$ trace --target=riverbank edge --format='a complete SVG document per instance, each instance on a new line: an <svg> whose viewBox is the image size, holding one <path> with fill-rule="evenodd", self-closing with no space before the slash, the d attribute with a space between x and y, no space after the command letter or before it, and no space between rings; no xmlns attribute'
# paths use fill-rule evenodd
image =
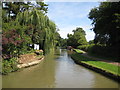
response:
<svg viewBox="0 0 120 90"><path fill-rule="evenodd" d="M45 55L43 54L43 50L36 50L32 51L28 53L22 54L17 57L15 57L8 59L3 59L3 57L1 62L0 60L0 62L2 66L2 68L0 72L1 75L8 75L9 73L16 72L20 70L22 69L20 68L25 68L35 65L39 64L40 62L44 60Z"/></svg>
<svg viewBox="0 0 120 90"><path fill-rule="evenodd" d="M71 54L71 57L74 61L75 63L83 66L96 72L101 74L114 80L118 82L120 82L119 77L120 79L120 76L114 74L110 72L107 72L107 71L97 67L90 65L86 63L84 63L79 60L76 60Z"/></svg>
<svg viewBox="0 0 120 90"><path fill-rule="evenodd" d="M44 56L41 57L43 58L37 59L34 61L26 63L20 64L17 65L17 68L22 69L20 68L25 68L39 64L40 62L44 60Z"/></svg>

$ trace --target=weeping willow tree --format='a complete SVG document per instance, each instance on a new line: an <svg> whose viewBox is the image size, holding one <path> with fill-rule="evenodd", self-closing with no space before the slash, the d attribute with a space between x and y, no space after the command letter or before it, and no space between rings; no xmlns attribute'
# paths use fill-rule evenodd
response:
<svg viewBox="0 0 120 90"><path fill-rule="evenodd" d="M16 23L16 25L20 25L24 27L27 26L28 26L28 29L24 31L31 39L32 40L32 44L38 44L40 45L40 49L43 49L45 53L49 52L51 48L53 48L54 47L56 43L55 42L55 35L57 31L56 32L56 27L55 23L48 18L42 11L35 9L31 10L27 10L24 12L18 14L15 21Z"/></svg>
<svg viewBox="0 0 120 90"><path fill-rule="evenodd" d="M2 18L2 23L1 22L0 24L2 24L2 59L5 60L2 62L3 68L2 73L5 74L9 72L16 71L17 69L16 67L17 63L17 59L20 55L33 52L33 50L30 46L30 44L33 44L34 47L34 44L39 44L41 50L42 49L43 49L45 54L47 53L56 46L56 38L55 40L56 32L56 27L55 23L50 20L45 14L45 13L47 10L47 8L43 6L45 6L47 5L43 3L39 3L41 7L33 7L28 10L29 9L25 9L25 11L20 12L21 8L20 10L21 6L18 10L17 8L17 12L13 20L10 15L9 17L6 10L2 10L2 14L3 20ZM16 11L16 9L15 8L19 6L17 4L10 8L11 7L7 8L13 9L12 12ZM1 48L1 43L0 45L0 50ZM1 30L0 32L1 34Z"/></svg>

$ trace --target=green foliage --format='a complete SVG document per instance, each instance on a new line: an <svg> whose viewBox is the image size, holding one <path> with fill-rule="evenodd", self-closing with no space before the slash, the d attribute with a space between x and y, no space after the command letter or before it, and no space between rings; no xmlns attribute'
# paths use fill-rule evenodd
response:
<svg viewBox="0 0 120 90"><path fill-rule="evenodd" d="M12 72L18 70L17 65L17 61L16 60L18 59L14 58L12 58L8 60L3 60L2 63L2 74L9 74L7 73Z"/></svg>
<svg viewBox="0 0 120 90"><path fill-rule="evenodd" d="M31 42L31 41L30 37L26 34L25 35L25 30L27 29L26 25L25 27L23 27L20 25L15 25L15 22L11 23L13 24L7 23L3 23L3 30L2 39L3 43L2 41L3 48L2 46L3 50L2 48L3 55L4 57L2 58L9 58L16 57L23 53L24 52L26 52L28 48L29 48L27 44Z"/></svg>
<svg viewBox="0 0 120 90"><path fill-rule="evenodd" d="M47 5L43 3L39 3L41 6L41 10L39 7L39 9L34 8L30 10L27 10L27 9L23 12L17 12L15 20L9 21L10 22L5 22L6 18L4 21L3 19L3 49L4 53L3 53L6 58L6 55L11 58L10 56L14 57L16 56L20 56L18 55L23 54L25 53L30 49L29 45L32 44L38 44L40 45L40 49L43 49L45 53L49 52L51 48L54 48L57 44L59 40L58 35L59 35L56 29L56 26L54 22L50 20L49 19L43 12L42 9L46 7L43 6L47 6ZM7 3L10 4L17 6L16 5L15 3ZM19 3L18 8L19 6L22 3ZM8 13L2 13L6 15ZM15 31L13 34L13 30ZM12 43L11 41L12 39ZM47 9L46 10L47 12Z"/></svg>
<svg viewBox="0 0 120 90"><path fill-rule="evenodd" d="M62 48L66 49L67 47L67 39L65 39L61 38L60 40L60 44L61 48Z"/></svg>
<svg viewBox="0 0 120 90"><path fill-rule="evenodd" d="M99 6L99 7L94 8L90 11L89 16L89 18L93 21L92 24L94 25L93 30L95 33L95 37L94 42L96 45L92 47L90 51L91 53L99 55L99 56L110 57L118 58L119 61L119 56L118 54L120 53L119 49L120 43L120 2L101 2Z"/></svg>
<svg viewBox="0 0 120 90"><path fill-rule="evenodd" d="M94 44L94 40L91 40L87 43L91 44Z"/></svg>
<svg viewBox="0 0 120 90"><path fill-rule="evenodd" d="M72 34L68 34L67 37L68 37L67 44L69 46L76 47L80 45L84 45L88 44L85 37L85 31L81 28L76 28L76 30L73 30L73 36Z"/></svg>
<svg viewBox="0 0 120 90"><path fill-rule="evenodd" d="M53 48L56 44L56 35L58 34L56 30L56 26L54 22L50 20L49 19L49 18L40 11L36 9L33 9L33 10L29 12L30 11L26 11L22 13L19 13L16 18L16 22L18 22L21 26L30 25L27 27L29 27L31 31L29 32L27 29L26 33L30 35L31 39L33 44L36 43L40 45L40 49L42 49L46 52L45 53L49 52L50 48Z"/></svg>
<svg viewBox="0 0 120 90"><path fill-rule="evenodd" d="M67 46L67 39L65 39L61 38L60 34L57 32L55 33L55 37L56 49L57 47L66 48Z"/></svg>
<svg viewBox="0 0 120 90"><path fill-rule="evenodd" d="M6 19L8 19L7 22L9 22L9 20L15 19L16 19L17 14L21 12L25 12L23 11L30 9L32 10L34 8L35 8L43 12L47 13L48 9L47 5L48 7L48 5L43 2L37 2L37 4L36 5L31 3L32 2L25 2L27 3L23 2L5 2L1 3L4 4L2 8L4 11L7 11L5 12L9 15L6 17L10 17ZM11 11L12 13L14 15L11 15ZM6 16L6 15L5 14L5 16ZM4 16L3 15L3 17L4 17ZM11 18L12 19L10 19L10 18Z"/></svg>
<svg viewBox="0 0 120 90"><path fill-rule="evenodd" d="M17 70L16 66L17 62L15 59L16 58L23 54L34 52L33 47L30 47L31 44L39 44L40 48L38 49L42 49L44 52L44 54L50 52L57 44L59 45L60 38L61 38L58 32L57 32L55 23L49 19L45 13L47 13L48 8L47 7L48 5L43 2L37 2L37 6L35 5L30 6L31 3L17 2L3 2L9 7L3 7L2 16L3 17L2 28L3 32L2 33L2 42L3 40L2 46L2 50L3 54L2 55L3 59L4 59L2 63L3 65L3 74L6 74L13 71ZM36 51L38 52L35 52L39 55L43 55L43 52ZM9 13L12 11L13 16ZM27 9L30 8L29 10Z"/></svg>
<svg viewBox="0 0 120 90"><path fill-rule="evenodd" d="M81 45L76 48L86 51L89 51L90 50L93 45L94 47L94 44L89 44L91 45Z"/></svg>
<svg viewBox="0 0 120 90"><path fill-rule="evenodd" d="M99 45L94 45L88 50L89 52L90 53L96 55L105 57L114 58L113 60L115 61L119 61L119 52L118 54L119 50L118 52L119 48L115 49L114 47L110 47Z"/></svg>
<svg viewBox="0 0 120 90"><path fill-rule="evenodd" d="M40 5L41 6L36 8L39 10L43 10L46 14L48 10L48 8L47 6L49 6L43 2L38 2L36 3Z"/></svg>
<svg viewBox="0 0 120 90"><path fill-rule="evenodd" d="M89 45L81 45L77 47L77 48L87 52L92 55L103 57L105 57L109 59L109 58L113 58L113 61L119 61L119 55L118 51L119 53L119 48L114 49L116 48L112 47L110 47L102 45L97 44L99 45L91 44Z"/></svg>
<svg viewBox="0 0 120 90"><path fill-rule="evenodd" d="M35 50L35 53L38 55L43 55L43 51L39 50Z"/></svg>
<svg viewBox="0 0 120 90"><path fill-rule="evenodd" d="M86 53L85 52L79 49L74 49L74 51L80 54Z"/></svg>
<svg viewBox="0 0 120 90"><path fill-rule="evenodd" d="M88 49L89 45L81 45L76 48L86 51L88 51Z"/></svg>
<svg viewBox="0 0 120 90"><path fill-rule="evenodd" d="M115 47L120 45L120 34L119 36L120 32L120 2L101 2L99 7L94 8L90 11L89 16L89 18L93 21L92 23L94 26L93 30L95 33L95 43L104 44L108 46L113 46Z"/></svg>
<svg viewBox="0 0 120 90"><path fill-rule="evenodd" d="M61 39L62 39L59 33L57 32L56 31L55 37L56 47L60 47L61 45Z"/></svg>
<svg viewBox="0 0 120 90"><path fill-rule="evenodd" d="M116 75L119 75L120 77L120 72L118 72L118 70L120 67L120 66L109 64L105 62L94 60L91 59L81 55L78 53L74 53L76 54L72 54L71 56L76 62L80 63L80 62L90 65L94 67L96 67L100 69L107 71L105 72L110 72Z"/></svg>

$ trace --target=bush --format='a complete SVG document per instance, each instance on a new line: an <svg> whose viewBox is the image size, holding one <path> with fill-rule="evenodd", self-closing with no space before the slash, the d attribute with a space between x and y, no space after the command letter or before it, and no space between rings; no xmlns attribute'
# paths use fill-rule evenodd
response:
<svg viewBox="0 0 120 90"><path fill-rule="evenodd" d="M85 52L79 49L74 49L74 51L80 54L83 54Z"/></svg>
<svg viewBox="0 0 120 90"><path fill-rule="evenodd" d="M5 60L3 60L2 63L2 72L0 73L4 74L8 74L10 72L17 71L18 70L17 65L17 59L15 58L10 58L12 59L7 60L9 59Z"/></svg>
<svg viewBox="0 0 120 90"><path fill-rule="evenodd" d="M118 61L119 57L118 58L119 54L118 56L120 47L115 46L117 47L112 47L108 46L110 47L102 45L97 45L91 44L89 45L84 45L78 46L78 49L84 50L85 51L91 54L91 55L95 55L96 57L96 55L101 57L112 58L117 59L114 61Z"/></svg>
<svg viewBox="0 0 120 90"><path fill-rule="evenodd" d="M76 48L86 51L88 50L88 45L81 45Z"/></svg>
<svg viewBox="0 0 120 90"><path fill-rule="evenodd" d="M95 45L91 47L91 49L90 47L88 51L89 53L101 56L111 58L111 57L115 59L116 59L120 58L118 56L119 51L117 50L120 50L116 47L117 48L113 47L109 47L100 45Z"/></svg>
<svg viewBox="0 0 120 90"><path fill-rule="evenodd" d="M87 51L93 46L95 45L93 44L89 44L91 45L81 45L76 48L80 49L84 51Z"/></svg>
<svg viewBox="0 0 120 90"><path fill-rule="evenodd" d="M37 50L34 52L38 55L43 55L43 50Z"/></svg>

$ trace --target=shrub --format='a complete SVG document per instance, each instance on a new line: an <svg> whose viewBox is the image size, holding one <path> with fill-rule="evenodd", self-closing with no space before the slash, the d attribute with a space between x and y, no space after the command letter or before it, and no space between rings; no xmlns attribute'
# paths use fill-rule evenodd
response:
<svg viewBox="0 0 120 90"><path fill-rule="evenodd" d="M37 50L34 52L38 55L43 55L43 50Z"/></svg>
<svg viewBox="0 0 120 90"><path fill-rule="evenodd" d="M103 45L99 45L91 44L89 45L84 45L78 46L78 50L79 49L89 52L91 54L95 55L109 58L113 58L117 60L115 61L119 61L116 59L119 59L118 55L119 57L118 53L119 55L119 49L120 47L112 47Z"/></svg>
<svg viewBox="0 0 120 90"><path fill-rule="evenodd" d="M9 74L7 73L12 72L18 70L17 65L17 59L15 58L10 58L12 59L7 59L6 61L5 58L2 62L2 72L0 73L5 74Z"/></svg>
<svg viewBox="0 0 120 90"><path fill-rule="evenodd" d="M80 49L84 51L87 51L93 46L95 45L93 44L89 44L91 45L81 45L76 48Z"/></svg>
<svg viewBox="0 0 120 90"><path fill-rule="evenodd" d="M85 52L79 49L74 49L74 51L80 54L83 54Z"/></svg>
<svg viewBox="0 0 120 90"><path fill-rule="evenodd" d="M93 46L90 48L89 48L88 52L94 54L101 56L108 57L109 58L113 57L117 59L118 57L118 51L119 53L118 49L119 50L116 46L116 49L115 47L111 47L99 45L95 45Z"/></svg>
<svg viewBox="0 0 120 90"><path fill-rule="evenodd" d="M87 51L88 47L88 45L81 45L76 48L86 51Z"/></svg>

